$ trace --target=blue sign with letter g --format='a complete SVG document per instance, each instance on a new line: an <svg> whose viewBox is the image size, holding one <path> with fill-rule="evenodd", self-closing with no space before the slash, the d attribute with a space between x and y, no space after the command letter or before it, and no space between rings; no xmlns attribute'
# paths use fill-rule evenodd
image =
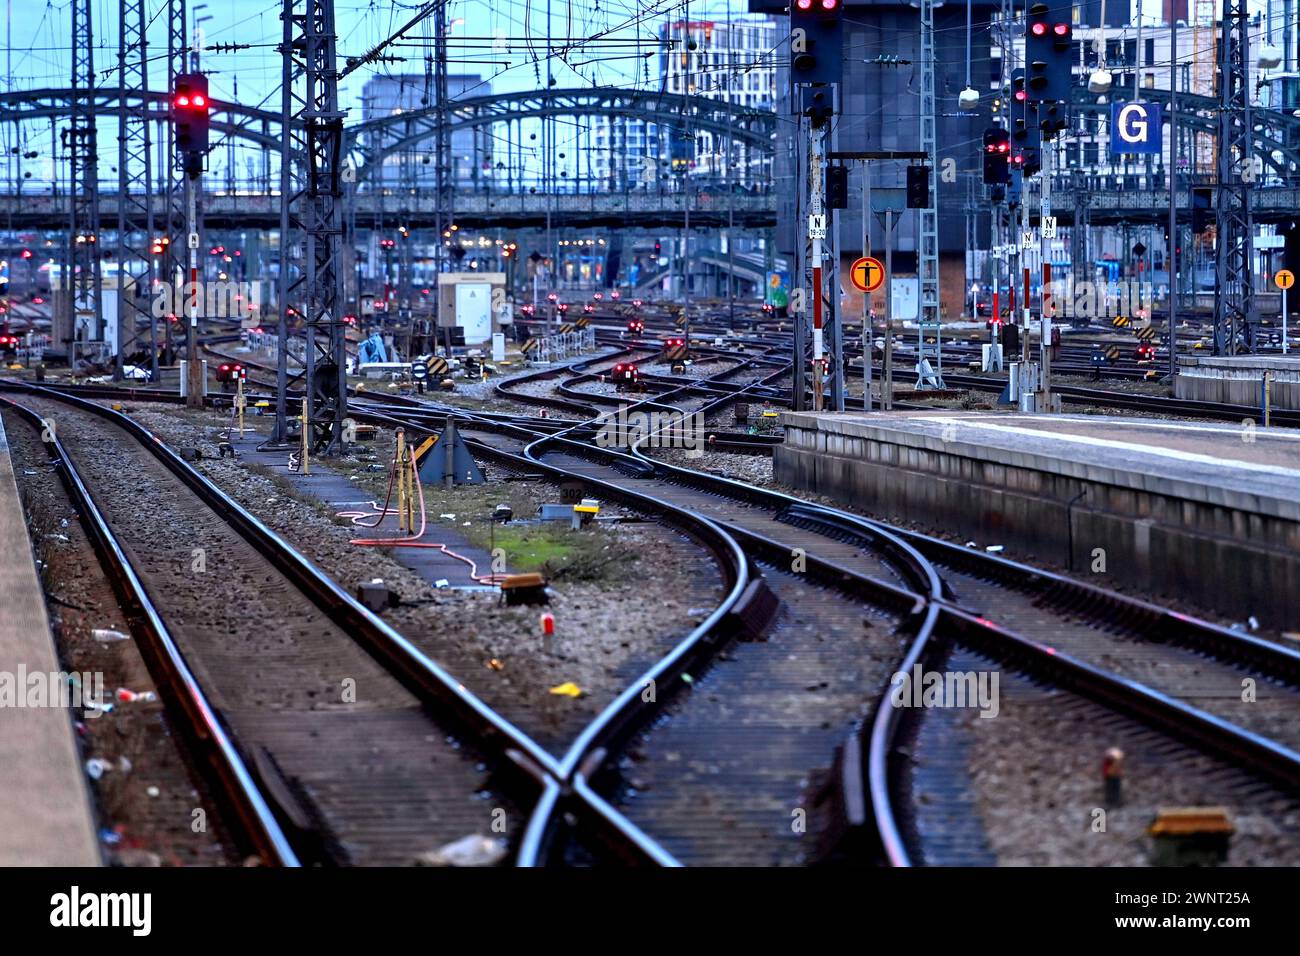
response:
<svg viewBox="0 0 1300 956"><path fill-rule="evenodd" d="M1162 116L1160 104L1131 102L1125 103L1111 103L1111 156L1130 154L1160 154L1162 150Z"/></svg>

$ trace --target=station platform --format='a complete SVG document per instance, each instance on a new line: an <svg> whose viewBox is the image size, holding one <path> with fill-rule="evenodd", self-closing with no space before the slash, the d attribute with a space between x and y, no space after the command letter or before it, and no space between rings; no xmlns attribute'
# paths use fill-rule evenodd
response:
<svg viewBox="0 0 1300 956"><path fill-rule="evenodd" d="M1178 374L1174 380L1176 398L1254 406L1261 406L1261 387L1266 372L1270 377L1270 404L1277 409L1300 410L1300 352L1290 354L1219 356L1180 356Z"/></svg>
<svg viewBox="0 0 1300 956"><path fill-rule="evenodd" d="M895 518L975 540L980 546L1003 544L1009 553L1089 574L1100 548L1107 568L1099 577L1158 594L1181 596L1229 616L1250 616L1285 631L1300 630L1300 435L1293 430L1102 416L1027 415L937 410L887 413L782 413L787 437L774 453L774 474L780 482L830 497L885 518Z"/></svg>
<svg viewBox="0 0 1300 956"><path fill-rule="evenodd" d="M100 866L101 860L88 788L74 734L72 711L50 693L58 694L66 683L53 641L4 428L0 422L0 539L7 543L0 557L0 604L6 611L0 618L0 680L9 685L0 689L0 844L0 866Z"/></svg>

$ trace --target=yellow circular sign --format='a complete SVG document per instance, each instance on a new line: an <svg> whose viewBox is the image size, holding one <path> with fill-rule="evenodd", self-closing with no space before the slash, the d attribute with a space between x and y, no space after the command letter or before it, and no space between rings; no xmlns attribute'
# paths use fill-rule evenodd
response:
<svg viewBox="0 0 1300 956"><path fill-rule="evenodd" d="M852 264L850 272L851 283L861 292L873 292L881 286L885 277L884 265L877 259L872 257L861 257Z"/></svg>
<svg viewBox="0 0 1300 956"><path fill-rule="evenodd" d="M1275 275L1275 283L1279 289L1285 290L1290 288L1294 283L1295 277L1292 271L1287 269L1281 269Z"/></svg>

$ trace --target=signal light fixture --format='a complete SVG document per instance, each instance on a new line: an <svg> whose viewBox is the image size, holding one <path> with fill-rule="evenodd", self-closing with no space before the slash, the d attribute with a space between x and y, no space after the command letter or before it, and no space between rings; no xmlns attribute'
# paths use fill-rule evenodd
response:
<svg viewBox="0 0 1300 956"><path fill-rule="evenodd" d="M790 6L790 74L792 83L811 84L839 83L842 73L842 40L841 0L796 0Z"/></svg>

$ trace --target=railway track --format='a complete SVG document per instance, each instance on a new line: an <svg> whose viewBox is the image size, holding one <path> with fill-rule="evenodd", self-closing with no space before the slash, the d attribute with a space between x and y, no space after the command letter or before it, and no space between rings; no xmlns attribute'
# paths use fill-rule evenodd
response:
<svg viewBox="0 0 1300 956"><path fill-rule="evenodd" d="M565 433L537 435L529 442L518 425L475 434L475 422L462 426L483 453L520 452L538 464L709 517L742 542L763 565L771 588L788 606L798 608L809 582L786 583L772 555L788 558L797 546L826 574L840 573L839 586L897 588L929 607L936 617L919 628L916 660L931 647L957 646L998 661L1031 682L1050 680L1157 736L1189 759L1206 751L1225 764L1245 768L1253 781L1262 775L1284 795L1300 784L1300 757L1290 745L1298 725L1295 655L1281 648L1128 599L996 559L998 575L973 552L947 553L945 544L746 486L650 460L637 449L628 457L595 452ZM709 792L708 781L728 766L729 750L715 735L728 699L748 700L744 667L736 669L735 694L721 692L730 686L722 676L709 703L693 710L689 700L661 726L633 748L633 753L695 754L700 799L716 807L724 792ZM606 759L602 777L611 779L614 804L690 859L714 860L719 846L704 838L669 791L639 769L658 762ZM901 829L889 830L901 769L894 758L911 725L892 708L879 707L870 739L845 743L847 750L859 749L859 766L876 762L868 778L877 791L872 800L884 855L896 863L912 859ZM918 553L938 583L928 596L896 561L882 561L863 540L864 529L891 534ZM1210 712L1230 698L1223 691L1245 674L1282 690L1248 718ZM1167 645L1159 658L1144 661L1146 684L1110 667L1116 652L1128 653L1148 640ZM982 596L973 585L1017 575L1040 586L998 592L998 612L975 610ZM860 795L840 797L839 805L863 805ZM723 758L704 761L705 743ZM681 727L681 749L674 750L672 732ZM781 641L779 616L771 643ZM1201 669L1215 671L1208 687ZM737 814L736 828L744 828L745 814ZM749 777L748 790L761 791ZM832 619L827 631L840 633Z"/></svg>
<svg viewBox="0 0 1300 956"><path fill-rule="evenodd" d="M559 788L554 760L322 575L283 542L129 419L91 402L41 389L23 389L28 395L9 402L36 427L54 421L51 452L96 534L97 544L142 637L146 637L160 688L216 779L250 848L268 863L410 863L417 854L472 833L492 832L490 814L499 811L519 824L507 830L512 848L523 854L525 812L538 796ZM566 800L566 809L578 811L597 845L634 860L645 854L616 822ZM195 544L201 546L203 571L193 570Z"/></svg>
<svg viewBox="0 0 1300 956"><path fill-rule="evenodd" d="M638 848L646 863L720 862L740 844L751 862L797 862L855 847L854 855L900 864L1014 854L1014 849L937 826L937 808L961 799L955 768L969 765L969 755L945 749L944 715L883 706L877 692L896 661L946 667L993 661L1015 683L1009 702L1032 714L1046 696L1068 702L1067 711L1113 728L1110 734L1185 776L1210 767L1224 794L1287 802L1300 784L1296 740L1296 657L1282 648L1050 574L759 489L655 461L641 447L616 451L590 447L592 424L393 405L358 409L358 418L430 430L453 414L478 454L557 478L581 477L594 492L660 515L695 515L741 546L745 598L704 624L626 690L561 756L529 823L523 862L589 858L581 828L571 833L566 807L584 806ZM795 774L823 776L838 737L840 756L820 797L819 850L786 837ZM717 411L747 393L711 384L708 378L678 384L668 381L643 407ZM1269 690L1257 711L1239 711L1226 690L1246 678ZM872 636L844 663L841 646L862 619L873 621ZM769 766L753 766L760 740L783 740ZM850 672L856 692L824 677L835 666ZM789 717L790 700L809 695L825 698ZM799 552L809 569L795 573L789 559ZM649 685L665 692L648 705L642 696ZM809 670L781 661L789 649ZM592 374L590 367L561 370L576 377Z"/></svg>

